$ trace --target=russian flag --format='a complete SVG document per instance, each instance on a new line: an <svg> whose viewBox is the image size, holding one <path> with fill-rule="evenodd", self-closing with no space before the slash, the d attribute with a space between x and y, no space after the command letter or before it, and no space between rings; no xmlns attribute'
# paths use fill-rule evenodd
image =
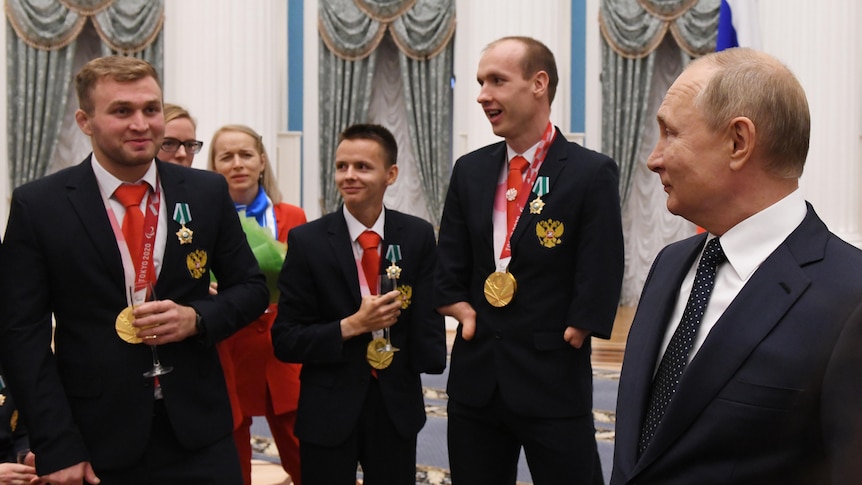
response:
<svg viewBox="0 0 862 485"><path fill-rule="evenodd" d="M716 51L720 51L732 47L748 47L760 50L760 38L758 17L757 0L721 0Z"/></svg>

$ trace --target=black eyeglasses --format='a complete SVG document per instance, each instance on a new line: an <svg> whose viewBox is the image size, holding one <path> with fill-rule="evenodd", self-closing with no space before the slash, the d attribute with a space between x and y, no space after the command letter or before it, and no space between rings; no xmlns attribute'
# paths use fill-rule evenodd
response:
<svg viewBox="0 0 862 485"><path fill-rule="evenodd" d="M161 146L161 149L166 152L176 152L180 146L184 146L187 152L195 153L195 154L199 153L203 145L203 141L191 140L182 141L172 138L165 138Z"/></svg>

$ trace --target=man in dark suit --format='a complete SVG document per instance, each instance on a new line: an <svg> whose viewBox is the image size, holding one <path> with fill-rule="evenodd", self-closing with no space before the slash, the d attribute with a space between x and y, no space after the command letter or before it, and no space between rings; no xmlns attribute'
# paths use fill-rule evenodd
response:
<svg viewBox="0 0 862 485"><path fill-rule="evenodd" d="M44 482L56 485L89 483L132 484L241 483L240 469L232 439L232 418L215 344L255 318L266 308L268 297L265 281L247 244L222 176L154 160L163 136L162 93L157 74L148 63L132 58L106 57L88 62L75 78L80 107L75 116L81 130L91 138L93 153L80 164L15 189L2 254L0 337L0 357L29 430L31 447L38 457L37 471ZM157 345L161 362L174 370L157 378L143 376L154 365L151 347ZM143 187L138 203L125 207L116 200L123 187ZM219 295L208 295L210 270L219 278ZM52 313L56 323L52 352ZM136 210L141 226L132 225Z"/></svg>
<svg viewBox="0 0 862 485"><path fill-rule="evenodd" d="M343 131L335 156L335 182L344 200L343 209L291 230L288 236L288 251L279 280L280 299L277 319L271 330L276 356L284 361L302 363L300 396L295 431L300 441L301 465L304 485L354 485L358 461L362 468L366 485L415 483L416 437L426 420L419 373L442 373L446 363L445 330L442 317L431 308L432 278L436 258L433 228L426 221L383 207L384 190L397 179L397 147L394 137L383 126L359 124ZM397 291L376 293L378 275L384 281L396 275ZM383 329L391 327L392 352L381 351L384 344Z"/></svg>
<svg viewBox="0 0 862 485"><path fill-rule="evenodd" d="M37 478L34 463L35 456L29 451L29 438L11 394L6 384L2 367L0 367L0 484L29 483ZM0 242L0 252L2 252L2 242Z"/></svg>
<svg viewBox="0 0 862 485"><path fill-rule="evenodd" d="M541 43L531 38L511 37L492 42L485 50L476 73L481 88L478 99L496 134L506 139L463 156L454 167L440 228L438 266L435 283L435 304L440 312L461 322L453 348L448 386L448 442L453 484L514 484L519 450L523 446L534 484L601 482L592 412L592 382L589 335L609 338L617 308L623 269L623 256L617 166L612 159L569 142L548 121L558 79L553 54ZM521 174L516 171L525 159L528 164Z"/></svg>
<svg viewBox="0 0 862 485"><path fill-rule="evenodd" d="M690 65L669 89L657 115L661 135L647 165L662 178L669 210L703 227L708 232L670 245L658 254L648 277L628 339L618 394L615 456L611 484L692 484L696 483L771 484L859 483L862 472L862 419L860 415L862 354L859 349L862 314L850 315L862 300L862 252L831 234L797 187L808 151L810 118L804 90L791 72L772 56L747 49L732 49L703 57Z"/></svg>

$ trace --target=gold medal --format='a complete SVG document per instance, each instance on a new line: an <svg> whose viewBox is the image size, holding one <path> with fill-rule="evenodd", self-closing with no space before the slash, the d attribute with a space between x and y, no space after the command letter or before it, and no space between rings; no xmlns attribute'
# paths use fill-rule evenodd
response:
<svg viewBox="0 0 862 485"><path fill-rule="evenodd" d="M116 331L120 338L128 343L135 344L141 343L143 341L137 335L138 329L131 324L136 320L133 314L133 307L125 307L119 314L116 319L115 325Z"/></svg>
<svg viewBox="0 0 862 485"><path fill-rule="evenodd" d="M386 340L383 338L375 338L368 344L366 357L369 364L375 369L384 369L390 366L394 357L394 351L385 351L381 350L386 346Z"/></svg>
<svg viewBox="0 0 862 485"><path fill-rule="evenodd" d="M517 283L515 277L507 271L503 272L497 271L487 277L484 284L484 293L487 301L494 307L503 307L509 304L513 298L517 288Z"/></svg>
<svg viewBox="0 0 862 485"><path fill-rule="evenodd" d="M135 320L133 313L134 307L129 306L123 309L116 318L115 325L116 332L120 338L128 343L135 344L141 343L142 339L136 335L138 331L145 328L150 328L153 326L143 327L136 327L132 324Z"/></svg>
<svg viewBox="0 0 862 485"><path fill-rule="evenodd" d="M187 244L191 244L193 236L193 231L182 224L181 228L176 233L177 236L181 245Z"/></svg>
<svg viewBox="0 0 862 485"><path fill-rule="evenodd" d="M542 210L545 205L544 201L542 201L541 197L537 196L533 201L531 201L529 205L531 214L541 214Z"/></svg>

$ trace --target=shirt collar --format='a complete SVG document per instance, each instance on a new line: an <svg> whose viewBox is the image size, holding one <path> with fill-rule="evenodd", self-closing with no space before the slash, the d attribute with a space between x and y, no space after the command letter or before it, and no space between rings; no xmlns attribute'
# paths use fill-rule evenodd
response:
<svg viewBox="0 0 862 485"><path fill-rule="evenodd" d="M385 207L381 212L374 224L370 227L366 227L351 214L344 204L342 210L348 229L351 241L356 242L360 234L367 230L372 230L380 236L381 240L385 239L384 235L385 217Z"/></svg>
<svg viewBox="0 0 862 485"><path fill-rule="evenodd" d="M95 176L99 185L105 193L107 197L111 197L117 188L124 182L113 175L105 169L97 159L95 153L92 153L92 166ZM142 178L135 182L136 183L143 181L149 184L151 189L156 187L157 174L156 163L151 163L147 171Z"/></svg>
<svg viewBox="0 0 862 485"><path fill-rule="evenodd" d="M737 224L721 236L721 244L729 263L737 274L743 280L747 280L753 273L801 223L807 214L807 208L801 191L797 189L779 201Z"/></svg>
<svg viewBox="0 0 862 485"><path fill-rule="evenodd" d="M522 153L518 153L507 144L507 153L508 157L507 160L510 160L516 156L519 155L526 159L531 166L538 148L542 141L541 139L537 143Z"/></svg>

